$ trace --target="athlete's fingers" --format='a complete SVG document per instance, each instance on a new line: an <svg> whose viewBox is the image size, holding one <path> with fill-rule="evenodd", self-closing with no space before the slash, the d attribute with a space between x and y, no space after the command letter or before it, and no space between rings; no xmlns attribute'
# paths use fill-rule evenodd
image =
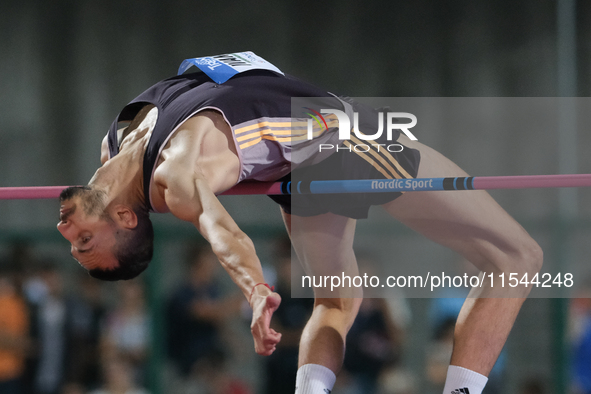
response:
<svg viewBox="0 0 591 394"><path fill-rule="evenodd" d="M255 342L255 350L258 354L265 355L270 355L275 349L277 344L280 342L282 335L271 328L265 324L257 325L253 329L253 335Z"/></svg>
<svg viewBox="0 0 591 394"><path fill-rule="evenodd" d="M281 334L276 332L271 329L263 340L262 346L257 350L258 354L267 356L273 353L276 349L277 344L281 341Z"/></svg>
<svg viewBox="0 0 591 394"><path fill-rule="evenodd" d="M272 329L270 329L268 334L265 340L265 344L267 347L270 346L274 346L281 341L282 334L279 333Z"/></svg>
<svg viewBox="0 0 591 394"><path fill-rule="evenodd" d="M276 346L280 341L281 335L273 330L269 330L265 333L262 333L259 338L255 338L255 350L258 354L266 356L272 354L276 348Z"/></svg>
<svg viewBox="0 0 591 394"><path fill-rule="evenodd" d="M261 307L254 307L253 322L251 326L251 330L255 344L255 351L261 355L270 355L275 351L277 343L281 340L281 334L272 329L270 326L271 319L274 312L279 306L282 298L276 293L272 293L265 297L264 303Z"/></svg>

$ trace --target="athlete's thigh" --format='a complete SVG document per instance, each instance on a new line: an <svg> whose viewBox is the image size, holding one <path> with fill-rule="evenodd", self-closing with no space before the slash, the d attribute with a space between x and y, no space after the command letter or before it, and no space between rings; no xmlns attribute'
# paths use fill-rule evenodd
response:
<svg viewBox="0 0 591 394"><path fill-rule="evenodd" d="M499 261L503 261L502 255L519 254L533 243L526 231L485 191L429 191L427 192L408 192L397 199L383 206L389 214L416 231L433 240L457 251L483 270L490 269L489 263L499 257L495 262L498 268ZM421 155L418 177L444 177L467 176L468 174L451 161L436 151L418 142L409 140L402 136L405 145L419 150Z"/></svg>
<svg viewBox="0 0 591 394"><path fill-rule="evenodd" d="M358 268L353 249L356 220L342 216L330 213L309 217L302 217L283 213L284 218L295 250L306 275L313 275L317 278L331 276L353 276L358 275ZM325 294L319 289L315 289L316 295L320 297L339 297L346 298L358 296L345 289L338 293Z"/></svg>

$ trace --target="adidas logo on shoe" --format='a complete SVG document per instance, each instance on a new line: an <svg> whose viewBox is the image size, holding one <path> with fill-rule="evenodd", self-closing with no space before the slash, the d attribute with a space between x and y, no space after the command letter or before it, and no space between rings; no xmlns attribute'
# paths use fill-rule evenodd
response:
<svg viewBox="0 0 591 394"><path fill-rule="evenodd" d="M450 393L452 394L470 394L469 389L466 387L462 388L460 388L455 390Z"/></svg>

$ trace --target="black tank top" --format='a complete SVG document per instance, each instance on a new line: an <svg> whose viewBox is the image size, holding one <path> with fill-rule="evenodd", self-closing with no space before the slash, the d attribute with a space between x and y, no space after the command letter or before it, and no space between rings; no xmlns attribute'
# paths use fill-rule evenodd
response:
<svg viewBox="0 0 591 394"><path fill-rule="evenodd" d="M284 76L270 71L254 70L236 75L221 85L214 82L202 72L181 75L159 82L138 96L126 106L112 124L108 133L109 159L119 153L119 143L117 133L117 122L132 121L143 106L151 104L158 108L158 117L144 156L143 167L143 186L146 203L150 210L154 210L150 201L150 191L153 175L160 153L178 126L201 110L208 109L218 110L232 128L235 142L241 166L241 172L238 181L247 180L269 181L279 179L287 174L297 165L291 155L291 140L289 126L292 116L291 97L326 97L326 108L341 108L343 103L330 93L290 76ZM335 142L338 138L333 128L329 128L330 133L324 133L314 139L314 144ZM301 129L298 133L301 142Z"/></svg>

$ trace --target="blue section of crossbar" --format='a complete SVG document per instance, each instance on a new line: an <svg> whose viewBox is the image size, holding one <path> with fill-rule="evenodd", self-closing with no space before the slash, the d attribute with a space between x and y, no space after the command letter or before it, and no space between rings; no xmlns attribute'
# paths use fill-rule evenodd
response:
<svg viewBox="0 0 591 394"><path fill-rule="evenodd" d="M444 180L447 178L424 178L420 179L394 179L372 180L340 180L314 181L310 182L309 190L311 194L359 193L376 193L391 192L424 191L450 190L444 187ZM300 182L298 182L297 193L303 194L306 188L300 186Z"/></svg>

